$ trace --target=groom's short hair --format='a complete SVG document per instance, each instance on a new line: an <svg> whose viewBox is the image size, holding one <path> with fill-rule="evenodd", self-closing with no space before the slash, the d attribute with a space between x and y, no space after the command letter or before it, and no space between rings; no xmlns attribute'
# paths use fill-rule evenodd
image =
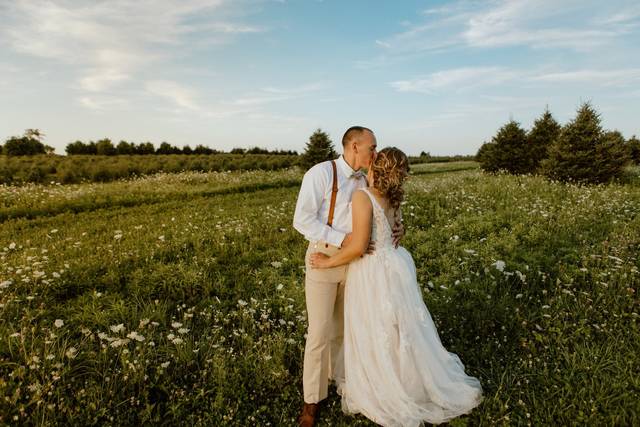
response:
<svg viewBox="0 0 640 427"><path fill-rule="evenodd" d="M342 143L343 147L352 142L360 138L364 132L368 132L373 133L371 129L361 126L352 126L345 132L342 139Z"/></svg>

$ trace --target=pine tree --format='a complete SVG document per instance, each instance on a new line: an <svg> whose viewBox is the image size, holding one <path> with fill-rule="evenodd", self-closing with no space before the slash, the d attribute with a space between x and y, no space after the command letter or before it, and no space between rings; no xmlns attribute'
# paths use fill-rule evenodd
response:
<svg viewBox="0 0 640 427"><path fill-rule="evenodd" d="M635 163L636 164L640 164L640 141L634 134L627 142L628 149L631 159L631 161Z"/></svg>
<svg viewBox="0 0 640 427"><path fill-rule="evenodd" d="M589 103L584 103L579 108L575 119L563 127L559 136L549 149L549 157L542 164L543 171L548 177L562 181L572 181L584 183L596 183L605 182L621 175L629 158L622 136L617 132L603 132L600 116Z"/></svg>
<svg viewBox="0 0 640 427"><path fill-rule="evenodd" d="M492 142L485 142L479 149L476 155L476 161L480 162L480 167L487 172L496 172L500 169L497 167L497 163L495 159L495 154L496 144Z"/></svg>
<svg viewBox="0 0 640 427"><path fill-rule="evenodd" d="M301 158L300 165L306 169L307 169L318 163L328 160L336 158L337 154L334 149L332 142L327 133L323 132L321 129L317 129L310 137Z"/></svg>
<svg viewBox="0 0 640 427"><path fill-rule="evenodd" d="M485 149L486 151L480 153L484 170L490 171L507 170L509 173L518 174L526 173L528 168L528 159L526 134L525 130L521 128L519 123L511 119L509 122L501 127L496 135L492 138L492 142Z"/></svg>
<svg viewBox="0 0 640 427"><path fill-rule="evenodd" d="M535 121L533 126L527 136L529 154L527 172L531 173L535 173L539 170L541 161L548 157L548 147L556 140L560 133L561 127L553 117L548 108L546 108L542 116Z"/></svg>

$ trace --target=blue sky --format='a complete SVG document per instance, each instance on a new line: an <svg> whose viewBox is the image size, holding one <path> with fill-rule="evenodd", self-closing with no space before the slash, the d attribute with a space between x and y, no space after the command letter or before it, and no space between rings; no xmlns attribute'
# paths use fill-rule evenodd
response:
<svg viewBox="0 0 640 427"><path fill-rule="evenodd" d="M319 127L328 132L338 148L343 131L355 123L375 130L379 147L394 145L413 155L425 150L435 154L472 154L511 117L528 129L547 105L561 124L571 119L581 101L591 101L600 112L606 129L618 129L627 137L640 133L640 5L638 1L545 0L471 1L164 0L92 0L0 0L0 139L20 134L27 128L39 128L46 134L45 141L62 154L67 143L77 139L87 141L108 137L114 140L169 142L178 146L203 144L220 149L257 146L302 151L310 134Z"/></svg>

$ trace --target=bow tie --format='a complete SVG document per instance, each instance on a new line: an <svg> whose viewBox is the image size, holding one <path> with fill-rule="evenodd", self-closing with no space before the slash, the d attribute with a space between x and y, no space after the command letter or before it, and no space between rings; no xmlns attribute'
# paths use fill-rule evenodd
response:
<svg viewBox="0 0 640 427"><path fill-rule="evenodd" d="M365 173L359 170L354 172L350 175L350 178L354 178L359 179L366 176Z"/></svg>

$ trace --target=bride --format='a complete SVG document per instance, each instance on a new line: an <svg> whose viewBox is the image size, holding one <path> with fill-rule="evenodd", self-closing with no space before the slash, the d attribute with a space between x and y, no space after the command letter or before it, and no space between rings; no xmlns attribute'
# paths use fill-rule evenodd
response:
<svg viewBox="0 0 640 427"><path fill-rule="evenodd" d="M400 204L403 198L402 184L408 175L408 159L401 150L391 147L380 151L368 170L369 187L354 192L352 199L352 242L332 256L316 253L311 256L311 267L316 268L328 268L350 263L346 278L344 311L344 355L345 383L337 385L342 395L342 408L347 413L361 413L376 423L386 426L419 426L424 421L435 424L442 423L471 410L482 401L482 389L478 380L465 374L463 365L458 356L449 352L443 347L431 316L423 301L421 291L417 283L415 266L412 257L404 247L394 247L390 226L400 217ZM375 241L375 251L371 254L365 254L370 240Z"/></svg>

